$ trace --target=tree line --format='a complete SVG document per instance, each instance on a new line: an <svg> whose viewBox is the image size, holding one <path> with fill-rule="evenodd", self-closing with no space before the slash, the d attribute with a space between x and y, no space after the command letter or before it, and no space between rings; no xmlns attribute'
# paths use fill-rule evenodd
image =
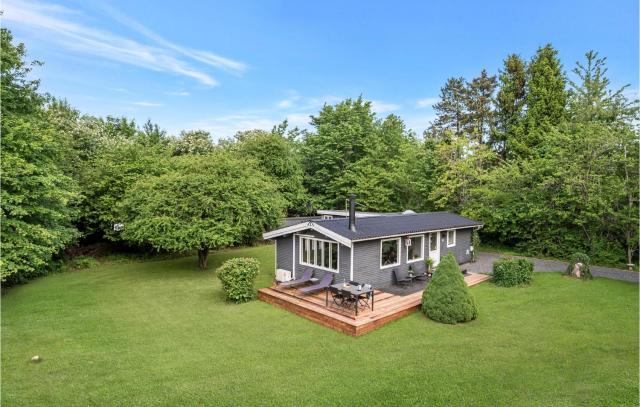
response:
<svg viewBox="0 0 640 407"><path fill-rule="evenodd" d="M200 267L206 267L208 250L246 244L259 240L263 230L276 227L283 216L308 215L320 208L344 208L347 193L356 193L361 210L382 211L454 211L485 222L482 239L517 248L525 253L564 256L580 249L600 262L621 264L637 260L638 168L637 107L621 89L611 90L605 59L590 51L569 80L552 45L541 47L527 63L517 55L509 55L497 76L482 70L477 79L451 78L442 87L439 101L434 107L437 117L420 138L396 114L380 118L372 111L372 103L360 97L325 106L310 118L311 130L290 129L286 121L271 129L248 130L214 143L207 131L185 131L173 137L149 121L141 126L124 117L100 118L82 114L64 101L40 92L30 70L39 63L27 63L24 44L15 44L9 31L2 28L2 231L1 281L7 286L59 268L66 248L92 239L166 251L198 251Z"/></svg>

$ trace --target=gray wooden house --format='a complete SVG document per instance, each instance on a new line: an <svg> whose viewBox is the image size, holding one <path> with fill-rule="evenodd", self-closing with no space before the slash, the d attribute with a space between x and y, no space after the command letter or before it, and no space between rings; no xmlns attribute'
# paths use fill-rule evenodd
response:
<svg viewBox="0 0 640 407"><path fill-rule="evenodd" d="M290 271L293 278L299 277L305 269L312 269L315 277L320 278L326 273L334 273L334 282L353 281L371 284L378 287L394 284L393 269L424 268L424 260L431 257L436 265L442 257L451 252L460 264L471 261L471 238L473 229L482 227L481 223L452 213L444 212L416 213L409 211L399 214L369 214L358 217L355 210L355 201L351 198L349 211L336 211L328 217L326 213L320 218L308 220L264 233L263 238L275 240L276 260L276 269Z"/></svg>

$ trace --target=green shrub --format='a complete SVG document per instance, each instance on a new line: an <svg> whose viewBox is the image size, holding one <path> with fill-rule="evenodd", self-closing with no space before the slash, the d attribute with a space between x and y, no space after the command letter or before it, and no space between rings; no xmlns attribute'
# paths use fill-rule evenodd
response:
<svg viewBox="0 0 640 407"><path fill-rule="evenodd" d="M70 267L75 270L87 269L92 268L98 264L97 260L93 257L89 256L78 256L73 258L70 263Z"/></svg>
<svg viewBox="0 0 640 407"><path fill-rule="evenodd" d="M227 300L239 303L250 301L256 297L256 291L254 287L254 281L259 272L259 261L253 258L233 258L224 262L217 270L218 278L221 280L224 293Z"/></svg>
<svg viewBox="0 0 640 407"><path fill-rule="evenodd" d="M432 280L424 291L422 301L422 309L423 313L433 320L438 322L452 324L470 321L477 317L477 306L474 298L465 282L458 264L453 255L450 253L443 258L436 268Z"/></svg>
<svg viewBox="0 0 640 407"><path fill-rule="evenodd" d="M583 253L576 252L578 253L574 253L564 274L567 275L571 275L574 267L576 263L582 263L581 274L581 279L585 280L592 279L593 277L590 271L590 260L589 256Z"/></svg>
<svg viewBox="0 0 640 407"><path fill-rule="evenodd" d="M493 265L493 281L497 286L509 287L529 284L533 277L534 264L530 261L525 259L515 259L507 258L495 261Z"/></svg>

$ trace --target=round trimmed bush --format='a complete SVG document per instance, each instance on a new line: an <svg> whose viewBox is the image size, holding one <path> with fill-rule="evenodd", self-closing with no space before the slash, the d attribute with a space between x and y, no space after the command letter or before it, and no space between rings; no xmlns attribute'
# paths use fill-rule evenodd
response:
<svg viewBox="0 0 640 407"><path fill-rule="evenodd" d="M239 303L250 301L256 297L256 291L254 287L254 282L259 272L259 261L253 258L233 258L224 262L217 270L217 277L221 280L224 293L227 300Z"/></svg>
<svg viewBox="0 0 640 407"><path fill-rule="evenodd" d="M423 293L422 304L422 312L431 319L438 322L450 324L470 321L476 318L478 313L476 303L474 298L465 282L458 264L453 255L450 253L443 258L436 268L431 281Z"/></svg>
<svg viewBox="0 0 640 407"><path fill-rule="evenodd" d="M494 261L493 268L493 281L496 285L504 287L509 287L529 284L533 278L534 265L530 260L524 259L517 259L505 258Z"/></svg>
<svg viewBox="0 0 640 407"><path fill-rule="evenodd" d="M593 277L590 271L590 260L589 256L584 253L577 252L572 255L571 259L567 268L564 274L567 275L571 275L574 267L576 263L582 263L581 274L581 279L584 280L592 279Z"/></svg>

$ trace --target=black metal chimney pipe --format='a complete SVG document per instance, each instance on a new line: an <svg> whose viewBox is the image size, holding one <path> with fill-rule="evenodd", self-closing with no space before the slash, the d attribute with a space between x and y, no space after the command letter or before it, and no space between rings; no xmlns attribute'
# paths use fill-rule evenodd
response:
<svg viewBox="0 0 640 407"><path fill-rule="evenodd" d="M355 209L356 203L355 198L355 194L350 194L349 197L349 229L354 232L356 231L356 222Z"/></svg>

